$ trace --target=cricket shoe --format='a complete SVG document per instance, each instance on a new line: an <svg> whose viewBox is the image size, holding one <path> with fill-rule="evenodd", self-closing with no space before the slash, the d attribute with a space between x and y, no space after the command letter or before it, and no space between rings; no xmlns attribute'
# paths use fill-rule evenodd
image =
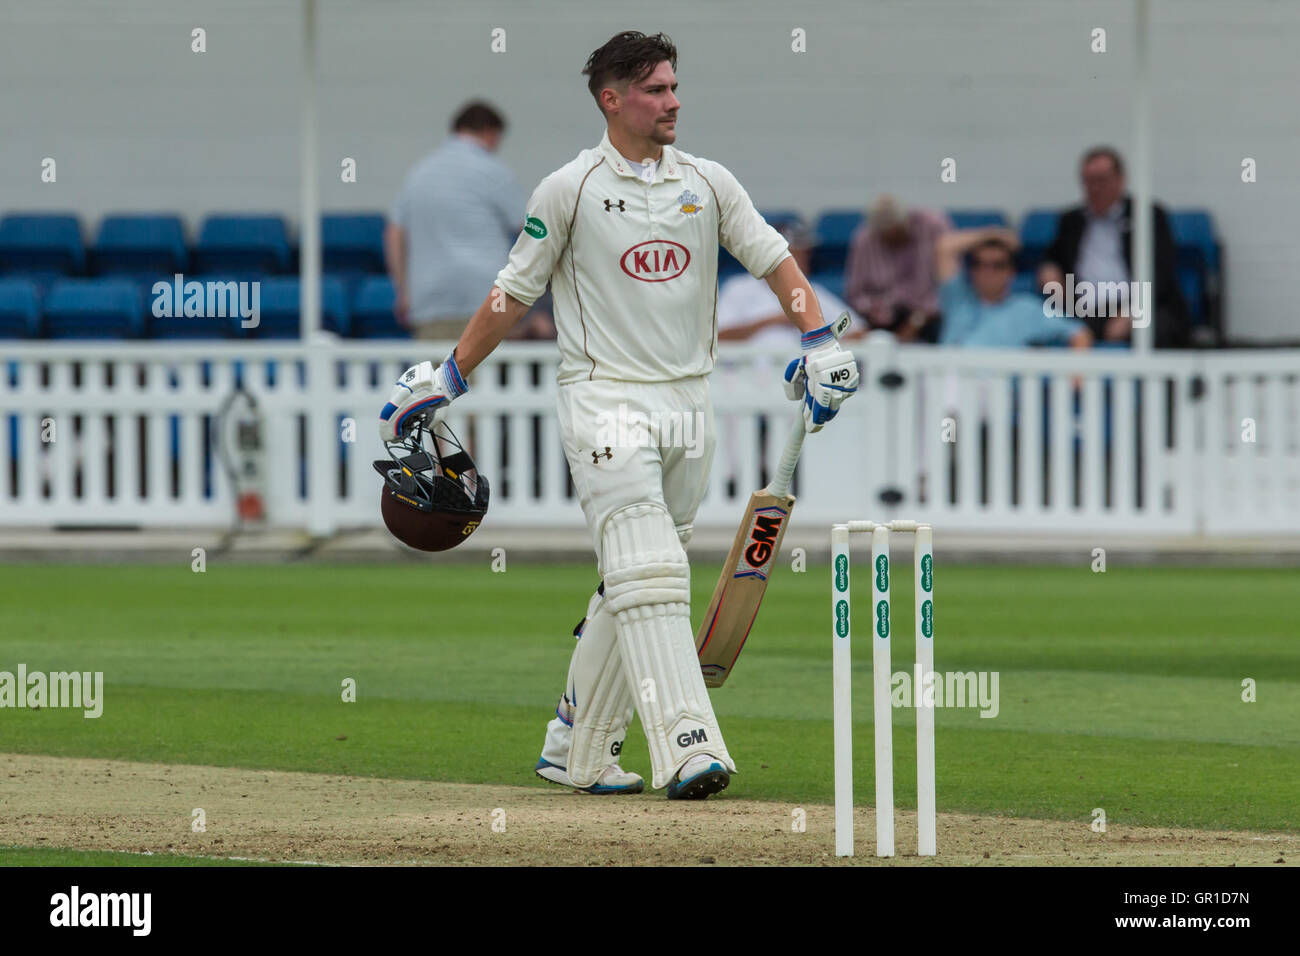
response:
<svg viewBox="0 0 1300 956"><path fill-rule="evenodd" d="M585 793L600 795L641 793L644 788L644 780L637 774L625 771L616 763L607 766L594 783L587 787L577 787L568 776L566 768L554 764L540 757L534 771L538 776L551 782Z"/></svg>
<svg viewBox="0 0 1300 956"><path fill-rule="evenodd" d="M697 754L688 760L669 783L667 789L667 796L669 800L684 799L703 799L712 794L723 790L729 785L730 775L724 765L714 757L707 754Z"/></svg>

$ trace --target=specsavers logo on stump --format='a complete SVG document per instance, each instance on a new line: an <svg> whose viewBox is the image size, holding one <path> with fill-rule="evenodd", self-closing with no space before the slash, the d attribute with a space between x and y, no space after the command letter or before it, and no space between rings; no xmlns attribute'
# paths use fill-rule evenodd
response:
<svg viewBox="0 0 1300 956"><path fill-rule="evenodd" d="M627 250L620 259L620 266L625 273L633 278L647 282L662 282L678 277L685 271L690 260L690 252L680 244L665 240L651 240L635 245Z"/></svg>

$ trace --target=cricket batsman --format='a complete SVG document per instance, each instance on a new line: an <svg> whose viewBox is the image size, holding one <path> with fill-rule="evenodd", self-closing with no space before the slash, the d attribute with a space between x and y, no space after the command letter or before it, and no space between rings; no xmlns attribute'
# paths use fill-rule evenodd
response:
<svg viewBox="0 0 1300 956"><path fill-rule="evenodd" d="M689 563L684 549L708 481L715 441L708 377L716 359L717 246L724 246L752 275L766 279L790 320L802 330L802 352L784 370L786 394L801 403L807 430L818 431L858 387L857 364L831 333L812 290L780 234L765 222L736 178L723 165L676 149L676 50L669 37L630 31L618 34L590 55L583 73L608 128L600 143L544 178L527 201L525 229L451 354L438 365L425 361L403 374L381 414L380 433L387 442L402 436L417 416L439 420L450 403L467 392L466 380L551 283L560 355L558 415L567 461L596 552L601 584L588 604L554 719L549 722L536 772L547 780L591 794L635 793L644 789L641 776L620 769L618 759L634 710L646 734L655 788L667 788L668 799L700 799L725 788L736 769L715 717L697 658L690 618ZM701 421L705 431L689 444L661 430L646 441L611 441L609 423L621 415L637 421Z"/></svg>

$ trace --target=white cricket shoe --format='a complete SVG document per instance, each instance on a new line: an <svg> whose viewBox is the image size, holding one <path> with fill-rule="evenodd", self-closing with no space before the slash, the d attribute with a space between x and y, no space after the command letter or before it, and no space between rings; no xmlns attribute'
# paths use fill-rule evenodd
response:
<svg viewBox="0 0 1300 956"><path fill-rule="evenodd" d="M644 788L643 778L635 773L624 771L617 763L607 766L594 783L587 787L577 787L568 776L566 768L540 758L534 770L538 776L549 781L581 792L599 795L641 793Z"/></svg>

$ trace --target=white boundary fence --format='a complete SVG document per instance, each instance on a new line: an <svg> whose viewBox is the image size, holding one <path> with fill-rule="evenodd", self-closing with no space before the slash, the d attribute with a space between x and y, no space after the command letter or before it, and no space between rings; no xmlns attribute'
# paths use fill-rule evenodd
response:
<svg viewBox="0 0 1300 956"><path fill-rule="evenodd" d="M808 440L796 479L797 522L828 525L859 514L898 513L953 530L1057 533L1102 530L1151 535L1300 533L1300 351L1137 354L1119 351L971 350L898 345L874 338L855 347L863 372L862 390L824 431ZM323 534L378 525L378 480L370 461L383 456L374 423L397 375L415 360L448 351L428 344L343 342L324 335L316 344L0 343L0 527L110 526L195 527L227 525L234 511L229 486L215 451L215 413L239 376L260 404L271 463L267 500L270 524ZM508 342L477 371L451 422L464 436L473 420L475 457L493 488L489 520L501 527L581 527L555 420L554 346ZM711 484L696 521L699 527L733 528L745 500L776 461L795 406L785 400L776 377L788 356L746 345L730 348L712 383L719 438ZM341 422L355 420L355 442L341 440ZM56 441L42 441L42 420L54 421Z"/></svg>

